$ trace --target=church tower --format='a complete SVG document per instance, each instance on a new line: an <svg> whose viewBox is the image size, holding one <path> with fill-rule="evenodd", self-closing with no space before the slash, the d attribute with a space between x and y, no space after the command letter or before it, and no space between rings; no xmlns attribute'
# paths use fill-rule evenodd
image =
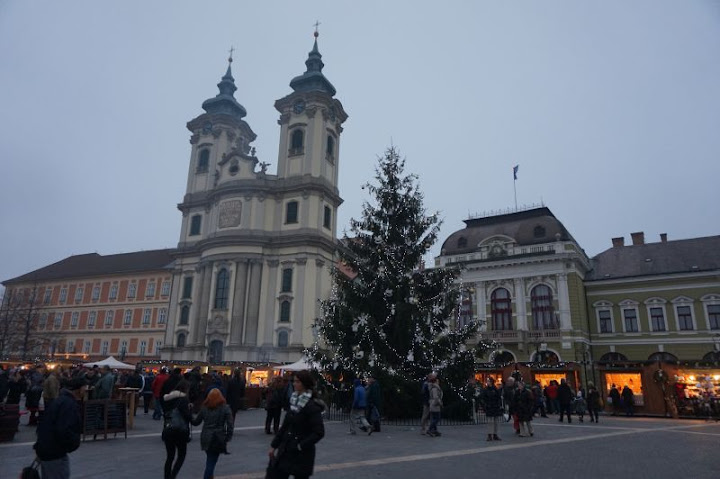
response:
<svg viewBox="0 0 720 479"><path fill-rule="evenodd" d="M251 144L257 137L244 119L247 110L234 98L236 88L230 65L218 85L219 93L202 104L204 113L189 122L191 150L186 193L178 208L184 214L176 255L173 288L162 359L207 361L215 363L226 361L295 361L314 340L312 326L314 319L319 316L319 300L329 297L336 238L336 212L342 201L337 187L341 125L348 118L340 101L334 98L336 90L322 73L323 64L318 48L316 31L314 44L306 62L307 71L289 82L293 92L275 102L281 128L277 172L271 175L268 163L259 161Z"/></svg>

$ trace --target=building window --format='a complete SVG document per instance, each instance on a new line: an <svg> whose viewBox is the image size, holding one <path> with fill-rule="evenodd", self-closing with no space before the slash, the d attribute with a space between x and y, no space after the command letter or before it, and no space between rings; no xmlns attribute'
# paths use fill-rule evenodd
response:
<svg viewBox="0 0 720 479"><path fill-rule="evenodd" d="M186 335L183 333L179 333L177 337L177 347L184 347L186 342Z"/></svg>
<svg viewBox="0 0 720 479"><path fill-rule="evenodd" d="M512 330L512 310L510 294L506 288L497 288L491 295L491 311L494 330Z"/></svg>
<svg viewBox="0 0 720 479"><path fill-rule="evenodd" d="M161 350L163 344L161 340L156 340L155 343L155 348L156 354L159 354Z"/></svg>
<svg viewBox="0 0 720 479"><path fill-rule="evenodd" d="M107 310L105 314L105 325L108 326L112 327L114 318L114 311L110 310Z"/></svg>
<svg viewBox="0 0 720 479"><path fill-rule="evenodd" d="M292 292L292 282L293 272L292 268L286 268L282 270L281 292Z"/></svg>
<svg viewBox="0 0 720 479"><path fill-rule="evenodd" d="M82 287L77 287L75 294L75 301L78 302L82 301L84 292L84 288Z"/></svg>
<svg viewBox="0 0 720 479"><path fill-rule="evenodd" d="M709 325L711 330L716 330L720 329L720 305L716 304L709 304L705 307L707 308L707 313Z"/></svg>
<svg viewBox="0 0 720 479"><path fill-rule="evenodd" d="M633 308L627 308L622 310L623 311L623 315L625 330L625 332L639 332L638 324L637 315L637 310Z"/></svg>
<svg viewBox="0 0 720 479"><path fill-rule="evenodd" d="M649 310L651 322L651 330L657 332L661 332L666 331L665 319L664 314L664 309L661 307L650 307Z"/></svg>
<svg viewBox="0 0 720 479"><path fill-rule="evenodd" d="M606 309L604 310L598 310L598 319L599 321L600 333L613 333L611 311Z"/></svg>
<svg viewBox="0 0 720 479"><path fill-rule="evenodd" d="M150 324L151 314L151 308L145 308L143 313L142 324L144 325L148 325Z"/></svg>
<svg viewBox="0 0 720 479"><path fill-rule="evenodd" d="M86 341L84 342L83 353L90 353L91 343L90 341Z"/></svg>
<svg viewBox="0 0 720 479"><path fill-rule="evenodd" d="M79 312L73 312L71 316L71 325L70 323L71 328L77 328L79 320Z"/></svg>
<svg viewBox="0 0 720 479"><path fill-rule="evenodd" d="M139 355L141 356L145 356L147 347L147 342L145 341L141 341L140 344L139 351Z"/></svg>
<svg viewBox="0 0 720 479"><path fill-rule="evenodd" d="M291 201L286 204L286 224L297 223L298 221L298 201Z"/></svg>
<svg viewBox="0 0 720 479"><path fill-rule="evenodd" d="M54 320L54 329L61 329L62 325L62 313L56 313Z"/></svg>
<svg viewBox="0 0 720 479"><path fill-rule="evenodd" d="M46 288L44 295L44 304L50 304L51 300L52 293L52 289L50 288Z"/></svg>
<svg viewBox="0 0 720 479"><path fill-rule="evenodd" d="M184 278L183 287L182 299L187 299L191 298L192 293L193 279L192 277L186 277Z"/></svg>
<svg viewBox="0 0 720 479"><path fill-rule="evenodd" d="M278 333L278 347L287 347L289 342L289 337L288 332L283 330Z"/></svg>
<svg viewBox="0 0 720 479"><path fill-rule="evenodd" d="M215 300L214 307L216 309L227 309L228 304L229 286L229 274L227 269L223 268L217 273L216 282Z"/></svg>
<svg viewBox="0 0 720 479"><path fill-rule="evenodd" d="M466 248L467 246L467 238L463 237L459 237L457 241L457 248Z"/></svg>
<svg viewBox="0 0 720 479"><path fill-rule="evenodd" d="M101 290L100 286L94 286L92 292L92 300L95 301L99 300L100 296L100 290Z"/></svg>
<svg viewBox="0 0 720 479"><path fill-rule="evenodd" d="M117 298L118 292L118 286L115 282L110 288L109 295L109 299L111 299L113 300Z"/></svg>
<svg viewBox="0 0 720 479"><path fill-rule="evenodd" d="M156 288L156 284L155 282L151 282L147 284L146 293L146 297L154 297L155 295Z"/></svg>
<svg viewBox="0 0 720 479"><path fill-rule="evenodd" d="M66 350L69 353L74 353L75 351L75 341L73 340L68 340Z"/></svg>
<svg viewBox="0 0 720 479"><path fill-rule="evenodd" d="M130 283L128 286L128 290L127 297L130 298L136 298L137 286L135 283Z"/></svg>
<svg viewBox="0 0 720 479"><path fill-rule="evenodd" d="M128 351L127 350L127 340L123 340L121 343L120 350L121 360L123 360Z"/></svg>
<svg viewBox="0 0 720 479"><path fill-rule="evenodd" d="M162 307L159 311L158 318L158 324L164 324L166 323L167 315L167 309Z"/></svg>
<svg viewBox="0 0 720 479"><path fill-rule="evenodd" d="M283 301L280 306L280 316L279 321L282 322L290 322L290 302L288 301Z"/></svg>
<svg viewBox="0 0 720 479"><path fill-rule="evenodd" d="M61 303L65 303L67 299L67 288L63 287L60 291L59 302Z"/></svg>
<svg viewBox="0 0 720 479"><path fill-rule="evenodd" d="M164 296L169 296L170 294L171 283L168 281L164 281L162 284L161 295Z"/></svg>
<svg viewBox="0 0 720 479"><path fill-rule="evenodd" d="M323 227L327 229L331 229L331 208L327 206L324 207Z"/></svg>
<svg viewBox="0 0 720 479"><path fill-rule="evenodd" d="M291 143L289 151L289 155L298 155L303 154L304 140L304 134L303 130L298 128L293 131L291 135Z"/></svg>
<svg viewBox="0 0 720 479"><path fill-rule="evenodd" d="M196 173L207 173L209 166L209 157L210 153L208 149L202 149L199 153L197 163Z"/></svg>
<svg viewBox="0 0 720 479"><path fill-rule="evenodd" d="M181 325L188 325L189 321L189 319L190 307L186 305L181 308L181 311L179 323Z"/></svg>
<svg viewBox="0 0 720 479"><path fill-rule="evenodd" d="M103 356L107 356L108 355L109 347L109 342L107 341L103 341L102 344L101 349L101 353Z"/></svg>
<svg viewBox="0 0 720 479"><path fill-rule="evenodd" d="M47 313L42 313L39 320L38 328L40 329L44 329L46 328L48 315Z"/></svg>
<svg viewBox="0 0 720 479"><path fill-rule="evenodd" d="M542 238L546 236L546 231L544 227L539 225L534 228L533 233L534 238Z"/></svg>
<svg viewBox="0 0 720 479"><path fill-rule="evenodd" d="M96 324L97 312L92 310L89 314L87 327L89 328L87 329L94 329Z"/></svg>
<svg viewBox="0 0 720 479"><path fill-rule="evenodd" d="M191 217L191 222L189 236L191 236L200 235L201 231L202 217L201 215L195 215Z"/></svg>
<svg viewBox="0 0 720 479"><path fill-rule="evenodd" d="M328 159L334 159L335 141L333 137L329 135L327 138L326 147L326 155Z"/></svg>
<svg viewBox="0 0 720 479"><path fill-rule="evenodd" d="M685 305L680 305L676 307L676 312L678 323L678 329L682 331L689 331L694 330L694 326L693 322L691 306Z"/></svg>
<svg viewBox="0 0 720 479"><path fill-rule="evenodd" d="M132 321L132 310L128 309L125 312L123 325L127 326L131 325Z"/></svg>
<svg viewBox="0 0 720 479"><path fill-rule="evenodd" d="M552 329L556 329L557 325L555 324L554 317L553 297L551 289L546 285L541 284L534 287L531 291L531 305L533 321L533 326L535 330Z"/></svg>

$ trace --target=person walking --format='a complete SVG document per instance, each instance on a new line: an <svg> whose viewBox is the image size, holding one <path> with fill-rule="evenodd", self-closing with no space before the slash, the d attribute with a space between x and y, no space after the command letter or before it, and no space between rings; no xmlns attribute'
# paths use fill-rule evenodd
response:
<svg viewBox="0 0 720 479"><path fill-rule="evenodd" d="M440 419L441 411L443 404L443 392L440 387L438 378L435 376L429 380L428 391L429 389L429 408L431 419L430 425L427 431L427 435L431 437L438 437L442 435L437 429L438 424Z"/></svg>
<svg viewBox="0 0 720 479"><path fill-rule="evenodd" d="M558 387L557 381L551 380L549 385L546 388L545 392L547 396L548 402L548 413L551 414L553 413L558 414L560 413L560 405L557 394L558 394Z"/></svg>
<svg viewBox="0 0 720 479"><path fill-rule="evenodd" d="M158 420L162 419L163 415L162 410L162 389L169 376L167 367L162 367L159 374L153 379L151 386L153 394L154 406L153 419Z"/></svg>
<svg viewBox="0 0 720 479"><path fill-rule="evenodd" d="M533 409L533 417L539 410L541 417L547 418L546 410L544 402L544 396L542 387L540 381L536 380L533 385L531 389L533 396L535 401Z"/></svg>
<svg viewBox="0 0 720 479"><path fill-rule="evenodd" d="M584 415L586 411L587 407L587 403L584 389L581 387L579 387L575 397L575 412L577 413L580 423L584 422Z"/></svg>
<svg viewBox="0 0 720 479"><path fill-rule="evenodd" d="M561 379L561 383L557 389L557 399L559 403L559 411L560 415L559 422L563 422L563 414L567 415L568 423L572 423L572 404L573 396L572 391L565 379Z"/></svg>
<svg viewBox="0 0 720 479"><path fill-rule="evenodd" d="M115 383L115 378L113 375L110 367L106 365L103 368L103 373L101 377L97 382L94 389L93 393L93 399L110 399L112 395L113 390Z"/></svg>
<svg viewBox="0 0 720 479"><path fill-rule="evenodd" d="M44 410L47 411L49 410L51 406L53 401L59 396L60 390L60 383L54 371L50 371L43 383L43 394L42 392L44 406Z"/></svg>
<svg viewBox="0 0 720 479"><path fill-rule="evenodd" d="M422 399L423 403L423 408L421 420L421 435L425 435L427 433L430 416L429 402L430 398L429 393L429 383L432 378L436 377L435 373L429 373L422 385L421 390Z"/></svg>
<svg viewBox="0 0 720 479"><path fill-rule="evenodd" d="M597 423L599 422L598 413L601 408L600 401L601 399L599 391L595 388L594 383L588 381L587 404L588 412L590 417L590 421Z"/></svg>
<svg viewBox="0 0 720 479"><path fill-rule="evenodd" d="M33 447L40 462L42 477L46 479L70 479L70 463L68 454L78 449L80 445L82 426L80 407L78 403L84 395L86 383L82 378L74 378L61 389L58 396L46 410L43 419L38 425L37 434L37 440Z"/></svg>
<svg viewBox="0 0 720 479"><path fill-rule="evenodd" d="M520 434L519 437L526 437L534 435L532 424L534 403L534 399L532 393L527 385L522 381L518 381L517 386L517 390L514 397L515 404L514 409L518 417Z"/></svg>
<svg viewBox="0 0 720 479"><path fill-rule="evenodd" d="M374 432L381 432L380 419L382 412L382 395L380 385L374 377L370 376L367 380L368 384L367 389L367 413L368 421L373 427Z"/></svg>
<svg viewBox="0 0 720 479"><path fill-rule="evenodd" d="M186 456L189 437L189 423L191 419L190 403L188 399L189 383L183 380L177 384L173 390L163 396L163 403L164 425L162 436L166 449L166 458L164 468L164 479L175 479L180 471Z"/></svg>
<svg viewBox="0 0 720 479"><path fill-rule="evenodd" d="M17 368L10 376L8 384L8 390L6 400L6 404L19 404L22 394L26 393L28 385L23 373Z"/></svg>
<svg viewBox="0 0 720 479"><path fill-rule="evenodd" d="M227 454L227 443L231 440L233 433L232 413L219 387L210 390L197 416L192 419L191 423L195 426L203 423L200 440L202 450L206 452L206 462L203 479L212 479L217 462L221 453Z"/></svg>
<svg viewBox="0 0 720 479"><path fill-rule="evenodd" d="M152 371L147 371L143 376L143 385L141 393L143 400L144 415L149 415L149 409L150 405L153 400L154 394L152 387L153 382L155 377Z"/></svg>
<svg viewBox="0 0 720 479"><path fill-rule="evenodd" d="M240 368L236 368L231 379L227 385L227 402L230 407L232 414L233 425L234 424L237 411L244 408L245 398L246 382L244 378L242 370Z"/></svg>
<svg viewBox="0 0 720 479"><path fill-rule="evenodd" d="M621 397L620 393L615 384L612 384L609 394L610 400L611 398L613 412L611 413L615 417L620 410L621 406Z"/></svg>
<svg viewBox="0 0 720 479"><path fill-rule="evenodd" d="M626 384L623 389L621 394L626 413L626 416L634 416L634 394L632 390Z"/></svg>
<svg viewBox="0 0 720 479"><path fill-rule="evenodd" d="M489 376L486 381L486 387L482 390L481 401L488 423L488 428L487 441L495 440L500 441L501 439L498 435L498 426L501 420L503 414L502 393L496 386L494 379Z"/></svg>
<svg viewBox="0 0 720 479"><path fill-rule="evenodd" d="M365 417L365 412L367 405L366 392L361 379L357 378L354 381L354 390L350 413L350 434L355 436L357 427L358 428L369 435L372 435L373 429Z"/></svg>
<svg viewBox="0 0 720 479"><path fill-rule="evenodd" d="M322 439L325 433L322 415L326 405L317 398L314 389L314 381L311 374L306 370L296 372L293 380L294 390L289 401L289 409L278 432L272 440L269 456L275 479L288 479L291 474L296 479L306 479L313 474L316 448L316 443Z"/></svg>
<svg viewBox="0 0 720 479"><path fill-rule="evenodd" d="M280 419L282 413L283 403L285 391L282 378L278 376L273 378L266 392L266 405L265 407L266 411L265 430L266 434L278 434Z"/></svg>

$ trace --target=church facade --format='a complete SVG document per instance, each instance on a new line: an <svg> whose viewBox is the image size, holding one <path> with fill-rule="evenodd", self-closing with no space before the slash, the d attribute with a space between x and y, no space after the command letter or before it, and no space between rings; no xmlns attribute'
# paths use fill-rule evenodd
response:
<svg viewBox="0 0 720 479"><path fill-rule="evenodd" d="M339 149L343 123L347 116L333 86L322 73L324 65L318 50L317 36L306 61L306 71L289 82L292 92L275 102L279 117L280 133L276 175L268 172L268 163L259 161L251 144L257 136L245 120L246 110L234 97L236 89L230 66L218 85L219 93L202 104L204 112L187 123L191 144L186 193L178 208L182 213L182 225L174 262L172 294L162 358L166 360L223 361L294 361L313 339L313 321L320 313L319 299L329 296L336 239L336 212L342 201L338 189Z"/></svg>

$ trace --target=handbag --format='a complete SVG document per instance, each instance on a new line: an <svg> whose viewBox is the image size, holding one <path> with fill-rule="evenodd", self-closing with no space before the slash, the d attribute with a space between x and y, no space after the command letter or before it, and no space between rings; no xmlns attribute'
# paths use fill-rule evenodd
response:
<svg viewBox="0 0 720 479"><path fill-rule="evenodd" d="M279 472L277 466L277 458L273 457L269 461L268 465L266 469L265 479L276 479L280 477Z"/></svg>
<svg viewBox="0 0 720 479"><path fill-rule="evenodd" d="M36 457L33 461L30 466L24 467L21 472L20 479L41 479L38 469L40 465L39 461Z"/></svg>

